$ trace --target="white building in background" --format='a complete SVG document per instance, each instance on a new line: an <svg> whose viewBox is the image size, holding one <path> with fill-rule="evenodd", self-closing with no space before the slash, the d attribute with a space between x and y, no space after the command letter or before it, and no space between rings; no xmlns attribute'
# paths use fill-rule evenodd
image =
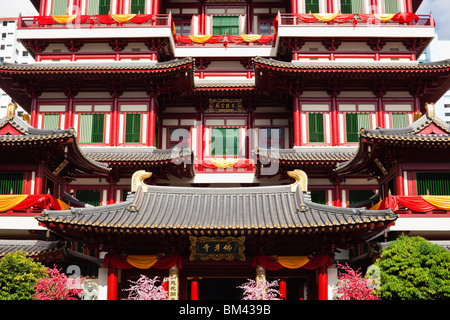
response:
<svg viewBox="0 0 450 320"><path fill-rule="evenodd" d="M0 19L0 61L6 63L30 64L34 62L34 60L27 50L21 43L17 41L17 17L5 17ZM0 119L6 115L6 111L8 104L12 102L11 98L4 90L0 89ZM20 107L17 112L23 111Z"/></svg>
<svg viewBox="0 0 450 320"><path fill-rule="evenodd" d="M419 62L426 62L439 61L447 59L450 59L450 40L439 40L437 34L436 36L420 57ZM450 124L450 91L446 91L448 92L439 100L435 103L436 109L436 115Z"/></svg>

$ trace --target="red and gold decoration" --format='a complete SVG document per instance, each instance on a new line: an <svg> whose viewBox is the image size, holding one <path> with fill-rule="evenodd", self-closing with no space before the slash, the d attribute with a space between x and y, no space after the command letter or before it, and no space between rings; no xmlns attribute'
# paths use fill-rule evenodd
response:
<svg viewBox="0 0 450 320"><path fill-rule="evenodd" d="M232 260L238 260L245 261L245 257L244 253L245 247L244 248L245 237L217 237L209 238L211 237L197 237L191 236L189 237L191 244L190 248L191 254L189 260L207 260L212 259L217 261L223 259L231 261Z"/></svg>
<svg viewBox="0 0 450 320"><path fill-rule="evenodd" d="M427 212L435 210L441 210L450 211L450 196L432 196L428 195L416 196L395 196L389 195L385 200L380 201L371 208L371 210L381 210L391 208L394 212L398 211L401 205L407 208L412 211L417 212Z"/></svg>
<svg viewBox="0 0 450 320"><path fill-rule="evenodd" d="M283 268L294 269L303 268L309 270L314 270L319 268L325 265L330 266L331 264L331 259L329 255L318 255L314 256L255 256L253 260L253 268L259 265L266 269L274 271L279 270Z"/></svg>
<svg viewBox="0 0 450 320"><path fill-rule="evenodd" d="M32 195L21 194L19 195L0 195L0 212L5 212L9 210L21 211L25 211L31 208L41 209L60 210L65 210L69 209L69 205L62 201L48 194Z"/></svg>
<svg viewBox="0 0 450 320"><path fill-rule="evenodd" d="M177 255L169 255L165 256L155 255L119 255L107 254L104 259L104 266L112 265L114 267L118 269L129 269L133 268L144 269L154 268L159 269L168 269L176 265L180 268L182 267L181 257Z"/></svg>

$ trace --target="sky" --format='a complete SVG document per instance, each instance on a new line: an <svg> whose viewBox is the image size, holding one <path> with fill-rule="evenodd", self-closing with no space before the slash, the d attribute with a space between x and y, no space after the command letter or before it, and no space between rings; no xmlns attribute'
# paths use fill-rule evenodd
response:
<svg viewBox="0 0 450 320"><path fill-rule="evenodd" d="M428 14L432 12L436 22L436 31L438 34L439 40L450 40L450 0L423 0L423 1L417 13L420 14ZM30 16L38 14L29 0L0 0L0 17L7 17L18 16L19 12L24 16Z"/></svg>

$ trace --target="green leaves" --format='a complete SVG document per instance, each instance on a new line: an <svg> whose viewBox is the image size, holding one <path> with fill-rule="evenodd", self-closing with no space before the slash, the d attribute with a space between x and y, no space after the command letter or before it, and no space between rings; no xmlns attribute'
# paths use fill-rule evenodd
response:
<svg viewBox="0 0 450 320"><path fill-rule="evenodd" d="M377 294L381 299L409 300L431 300L450 299L450 253L443 248L420 237L413 237L401 236L398 240L392 242L383 252L375 264L381 269L381 281L382 285Z"/></svg>

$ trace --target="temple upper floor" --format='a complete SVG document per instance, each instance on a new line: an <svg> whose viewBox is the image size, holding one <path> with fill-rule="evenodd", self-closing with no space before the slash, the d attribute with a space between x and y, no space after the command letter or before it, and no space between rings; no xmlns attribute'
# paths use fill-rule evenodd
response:
<svg viewBox="0 0 450 320"><path fill-rule="evenodd" d="M415 15L419 2L410 0L300 0L268 2L262 1L198 1L122 0L41 0L38 17L20 17L18 24L18 38L28 49L38 62L123 62L136 61L152 63L170 60L174 58L195 57L236 60L258 56L275 58L279 60L300 62L307 61L354 61L393 62L397 61L416 63L417 58L435 36L433 15Z"/></svg>

